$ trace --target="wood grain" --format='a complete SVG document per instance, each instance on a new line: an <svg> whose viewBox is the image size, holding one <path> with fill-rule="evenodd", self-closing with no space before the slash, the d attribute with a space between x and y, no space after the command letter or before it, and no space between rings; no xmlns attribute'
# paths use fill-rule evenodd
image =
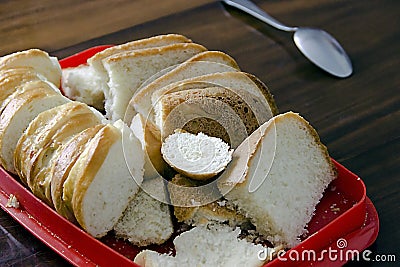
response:
<svg viewBox="0 0 400 267"><path fill-rule="evenodd" d="M400 68L399 52L400 48L400 1L392 0L359 1L355 0L286 0L254 1L286 24L321 27L337 38L348 52L354 66L354 74L346 79L337 79L323 72L306 60L294 46L290 34L278 31L234 9L225 7L221 2L197 1L198 7L193 9L189 1L162 1L164 6L154 13L150 8L144 10L144 1L116 1L116 7L127 11L123 14L108 16L109 1L89 1L82 5L52 4L48 0L48 6L34 7L34 2L28 4L24 14L17 6L9 7L15 15L4 16L4 8L13 5L7 1L0 1L0 35L1 39L0 54L8 53L17 47L22 48L34 45L44 48L61 58L94 45L124 42L157 34L174 32L184 34L211 49L225 51L236 59L243 70L254 74L267 84L274 97L281 112L292 110L300 113L316 128L333 157L363 179L367 187L367 193L378 210L381 224L380 233L376 242L370 249L376 254L395 254L399 262L400 232L397 220L400 209L400 130L400 76L398 72ZM34 247L55 261L40 266L56 266L65 262L33 238L19 238L26 247ZM24 231L0 210L0 225L5 225L9 231L15 227L16 232ZM381 266L376 262L352 262L347 266ZM89 14L78 22L67 23L72 11L76 20L83 14ZM49 25L55 17L63 18L59 25ZM96 14L104 19L94 18L93 9L97 9ZM10 24L13 16L18 20L18 24ZM140 19L132 14L142 13ZM24 26L32 23L28 31ZM37 15L30 15L34 9Z"/></svg>
<svg viewBox="0 0 400 267"><path fill-rule="evenodd" d="M179 0L170 1L122 0L111 1L107 0L94 0L90 1L68 0L55 1L49 0L39 0L37 1L0 1L0 55L2 55L16 51L34 47L46 50L53 50L79 43L83 41L114 32L131 26L140 24L151 20L195 7L214 0L197 0L193 1Z"/></svg>

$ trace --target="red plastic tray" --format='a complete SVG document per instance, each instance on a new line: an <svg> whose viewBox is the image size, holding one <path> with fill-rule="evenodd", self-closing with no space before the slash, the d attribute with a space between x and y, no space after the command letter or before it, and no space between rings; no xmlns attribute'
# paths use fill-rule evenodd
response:
<svg viewBox="0 0 400 267"><path fill-rule="evenodd" d="M338 178L330 184L316 210L315 214L308 226L308 233L300 244L264 266L280 266L341 266L349 260L345 251L362 251L373 243L378 235L379 227L379 221L376 210L371 202L367 197L365 185L359 177L335 161L334 162L338 170ZM78 266L138 266L131 261L139 251L138 248L111 236L98 240L92 237L78 227L67 221L35 196L28 190L15 178L0 168L0 206L24 227L39 239L72 264ZM106 45L91 48L60 61L62 68L73 67L85 63L88 57L110 46ZM7 208L6 204L10 194L15 195L21 204L19 208ZM337 250L335 261L325 253L330 250ZM315 257L306 257L312 260L307 262L301 254L308 255L310 251L315 252ZM162 252L166 248L162 246L152 248Z"/></svg>

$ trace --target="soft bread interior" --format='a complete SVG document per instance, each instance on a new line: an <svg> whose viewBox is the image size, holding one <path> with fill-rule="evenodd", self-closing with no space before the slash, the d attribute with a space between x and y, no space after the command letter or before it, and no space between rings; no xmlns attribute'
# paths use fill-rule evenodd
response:
<svg viewBox="0 0 400 267"><path fill-rule="evenodd" d="M162 156L167 163L177 171L186 176L194 179L205 180L213 177L222 171L228 164L231 161L233 150L231 150L228 144L224 142L219 138L208 136L202 133L193 134L179 130L176 130L173 134L167 137L163 143L161 149Z"/></svg>
<svg viewBox="0 0 400 267"><path fill-rule="evenodd" d="M200 262L202 266L263 266L266 260L259 260L257 255L261 251L265 251L268 255L272 252L272 248L266 248L261 245L256 245L239 238L240 231L239 227L233 230L228 226L219 225L211 227L196 227L177 236L174 240L176 255L172 256L149 250L145 250L141 252L135 257L134 262L145 267L170 266L198 266Z"/></svg>
<svg viewBox="0 0 400 267"><path fill-rule="evenodd" d="M62 70L62 75L61 86L64 94L69 98L76 101L82 102L94 107L99 110L104 110L104 93L102 87L103 82L99 75L90 66L82 65L74 68L67 68Z"/></svg>
<svg viewBox="0 0 400 267"><path fill-rule="evenodd" d="M114 227L114 231L117 236L126 239L132 243L139 246L145 246L153 244L161 244L168 240L173 233L174 229L171 218L170 210L168 204L165 203L158 200L160 197L166 199L166 190L163 178L159 177L154 179L148 179L143 182L139 191L130 202L123 215Z"/></svg>
<svg viewBox="0 0 400 267"><path fill-rule="evenodd" d="M257 231L269 238L276 245L280 244L291 247L299 243L299 236L305 233L305 227L310 220L317 204L321 198L326 187L335 177L336 173L325 146L322 145L316 132L304 119L297 114L290 112L275 117L268 122L264 124L239 146L234 153L232 162L221 176L218 185L225 197L239 207L244 214L250 218L256 227Z"/></svg>

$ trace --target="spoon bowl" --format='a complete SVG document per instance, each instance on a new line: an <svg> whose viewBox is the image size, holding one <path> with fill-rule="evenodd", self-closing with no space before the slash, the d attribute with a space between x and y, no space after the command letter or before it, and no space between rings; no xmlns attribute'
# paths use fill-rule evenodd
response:
<svg viewBox="0 0 400 267"><path fill-rule="evenodd" d="M348 56L340 44L328 33L320 29L300 27L294 32L293 39L299 50L313 63L332 75L342 78L349 77L352 73L352 65Z"/></svg>
<svg viewBox="0 0 400 267"><path fill-rule="evenodd" d="M351 75L353 71L351 60L343 48L335 38L326 32L320 29L304 27L291 27L284 24L277 20L261 9L252 2L248 0L224 0L223 2L231 6L239 9L280 30L288 32L294 32L293 39L296 45L303 55L320 68L334 76L341 78L345 78Z"/></svg>

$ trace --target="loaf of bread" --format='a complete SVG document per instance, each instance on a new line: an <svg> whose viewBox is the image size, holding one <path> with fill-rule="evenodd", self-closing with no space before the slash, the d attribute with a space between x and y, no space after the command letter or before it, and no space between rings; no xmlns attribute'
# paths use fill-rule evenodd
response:
<svg viewBox="0 0 400 267"><path fill-rule="evenodd" d="M169 45L175 43L186 43L192 41L184 36L176 34L166 34L133 41L111 47L96 54L87 60L88 63L77 67L63 69L62 74L62 88L65 95L71 99L83 102L96 108L102 110L104 109L104 94L108 94L109 89L107 84L108 80L108 75L103 65L102 60L108 57L119 53L141 49Z"/></svg>
<svg viewBox="0 0 400 267"><path fill-rule="evenodd" d="M177 236L174 240L176 255L172 256L167 254L163 254L150 250L145 250L141 252L135 257L134 262L144 267L173 266L263 266L268 259L261 261L258 257L260 250L268 255L272 255L272 248L266 248L261 245L256 245L239 238L240 231L239 227L233 230L230 226L216 225L206 227L202 226L196 227Z"/></svg>
<svg viewBox="0 0 400 267"><path fill-rule="evenodd" d="M114 227L114 231L117 237L125 239L138 246L145 246L153 244L162 244L170 238L174 231L169 206L166 202L167 198L167 194L163 179L159 177L154 179L146 179L141 186L139 191L130 202L123 215Z"/></svg>
<svg viewBox="0 0 400 267"><path fill-rule="evenodd" d="M11 95L9 100L3 110L0 117L0 158L2 166L8 171L15 174L14 165L14 154L18 140L33 119L40 113L52 108L66 103L70 101L60 94L59 90L49 83L37 79L36 81L28 82L23 85L22 88Z"/></svg>
<svg viewBox="0 0 400 267"><path fill-rule="evenodd" d="M234 152L232 162L218 180L218 186L225 198L238 206L240 211L252 220L258 232L265 236L275 245L281 244L287 247L295 246L300 242L299 237L306 232L305 227L313 215L316 206L321 198L326 187L336 176L335 168L328 154L326 147L322 145L316 132L307 121L295 113L289 112L276 116L264 124L246 139Z"/></svg>
<svg viewBox="0 0 400 267"><path fill-rule="evenodd" d="M233 151L228 144L224 142L219 138L208 136L202 133L193 134L177 129L175 132L166 138L161 147L161 152L164 159L170 166L180 173L190 178L198 180L206 180L213 177L222 172L231 160Z"/></svg>
<svg viewBox="0 0 400 267"><path fill-rule="evenodd" d="M140 113L154 122L154 114L152 110L152 104L151 100L154 92L163 87L172 83L186 79L212 73L217 73L231 71L239 71L239 68L236 62L228 55L219 51L205 51L194 56L176 67L166 71L167 72L151 81L146 81L146 84L144 85L135 93L130 102L135 111Z"/></svg>
<svg viewBox="0 0 400 267"><path fill-rule="evenodd" d="M315 130L298 114L290 112L279 115L273 98L266 85L253 75L241 71L234 59L221 51L209 51L204 47L179 34L166 34L114 46L96 54L87 60L87 64L61 71L57 59L38 49L17 52L0 58L0 164L10 172L15 172L34 194L70 221L79 225L92 236L100 238L110 232L138 246L163 244L174 235L174 222L193 228L178 235L174 240L176 255L166 255L145 249L136 256L135 262L143 266L176 266L189 265L228 266L234 265L260 266L266 263L258 259L259 252L270 254L273 250L248 241L254 236L288 248L298 244L327 186L336 176L336 171L325 147L321 143ZM60 79L64 93L69 99L59 93ZM109 120L97 110L103 110Z"/></svg>

